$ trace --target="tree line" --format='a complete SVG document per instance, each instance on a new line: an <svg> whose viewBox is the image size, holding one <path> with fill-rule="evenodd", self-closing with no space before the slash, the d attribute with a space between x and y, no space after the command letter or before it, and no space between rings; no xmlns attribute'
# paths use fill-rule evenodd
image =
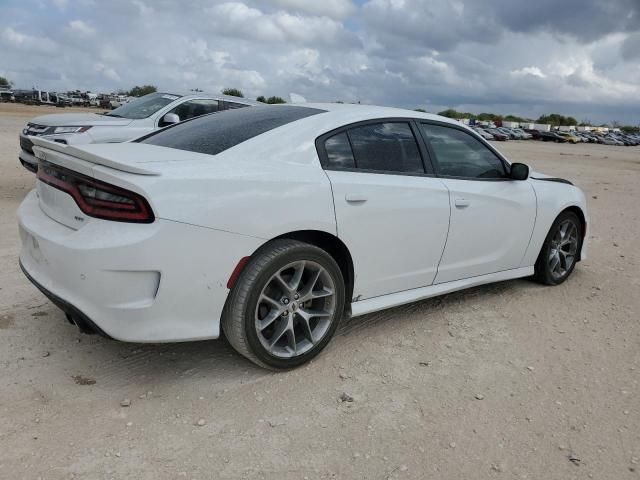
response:
<svg viewBox="0 0 640 480"><path fill-rule="evenodd" d="M530 123L549 124L553 126L570 125L578 125L578 121L573 116L565 116L560 114L554 113L547 115L542 115L536 119L530 119L510 114L508 115L503 115L491 113L485 113L475 114L467 112L459 112L454 109L448 109L437 113L438 115L460 120L464 118L473 119L481 121L506 121L526 123Z"/></svg>

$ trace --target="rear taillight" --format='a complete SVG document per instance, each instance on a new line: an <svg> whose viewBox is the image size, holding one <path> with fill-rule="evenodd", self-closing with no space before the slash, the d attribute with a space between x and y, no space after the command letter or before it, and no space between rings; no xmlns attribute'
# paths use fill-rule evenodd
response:
<svg viewBox="0 0 640 480"><path fill-rule="evenodd" d="M39 180L57 189L67 193L73 197L81 211L92 217L115 221L139 223L152 223L155 218L150 206L145 198L138 194L122 188L92 178L48 162L40 161L37 176Z"/></svg>

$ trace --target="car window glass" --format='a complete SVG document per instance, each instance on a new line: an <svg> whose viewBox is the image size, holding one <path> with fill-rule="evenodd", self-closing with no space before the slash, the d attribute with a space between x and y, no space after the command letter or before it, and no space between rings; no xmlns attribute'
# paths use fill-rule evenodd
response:
<svg viewBox="0 0 640 480"><path fill-rule="evenodd" d="M493 152L477 139L471 135L458 129L442 126L422 123L421 126L434 152L439 174L443 176L474 178L504 178L506 174L503 162Z"/></svg>
<svg viewBox="0 0 640 480"><path fill-rule="evenodd" d="M325 141L325 148L328 160L327 168L355 168L355 161L346 132L342 132L329 138Z"/></svg>
<svg viewBox="0 0 640 480"><path fill-rule="evenodd" d="M187 101L177 106L169 112L178 115L181 121L200 116L205 114L217 112L219 109L219 105L218 100L210 99L196 99Z"/></svg>
<svg viewBox="0 0 640 480"><path fill-rule="evenodd" d="M225 101L224 104L225 108L228 109L234 109L247 107L250 105L233 102Z"/></svg>
<svg viewBox="0 0 640 480"><path fill-rule="evenodd" d="M152 93L136 99L121 106L106 114L108 116L118 117L132 119L142 119L150 116L179 98L180 96L160 93Z"/></svg>
<svg viewBox="0 0 640 480"><path fill-rule="evenodd" d="M218 115L206 115L159 130L136 140L136 142L149 144L212 155L216 155L224 151L271 130L313 115L325 113L325 110L315 108L296 106L280 106L276 107L254 107L231 110Z"/></svg>
<svg viewBox="0 0 640 480"><path fill-rule="evenodd" d="M386 122L360 126L349 130L349 135L357 168L361 169L381 171L411 173L424 173L424 169L416 140L409 124L402 122Z"/></svg>

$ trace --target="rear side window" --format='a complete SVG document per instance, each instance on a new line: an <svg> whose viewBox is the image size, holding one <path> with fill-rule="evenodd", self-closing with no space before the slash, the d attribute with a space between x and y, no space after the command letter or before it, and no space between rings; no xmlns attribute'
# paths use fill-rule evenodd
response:
<svg viewBox="0 0 640 480"><path fill-rule="evenodd" d="M215 155L235 146L254 137L281 126L326 111L320 109L305 107L283 106L258 106L247 108L240 108L200 117L160 130L138 140L139 143L144 143L200 153Z"/></svg>
<svg viewBox="0 0 640 480"><path fill-rule="evenodd" d="M497 179L507 177L504 165L500 158L481 142L470 134L455 128L429 124L420 124L436 157L437 173L442 176L484 179Z"/></svg>
<svg viewBox="0 0 640 480"><path fill-rule="evenodd" d="M349 129L349 135L357 168L359 169L389 172L414 173L424 173L424 168L417 143L409 124L404 122L386 122L384 123L369 124Z"/></svg>
<svg viewBox="0 0 640 480"><path fill-rule="evenodd" d="M328 138L325 143L325 149L327 154L328 164L328 168L355 168L355 161L346 132L343 132Z"/></svg>

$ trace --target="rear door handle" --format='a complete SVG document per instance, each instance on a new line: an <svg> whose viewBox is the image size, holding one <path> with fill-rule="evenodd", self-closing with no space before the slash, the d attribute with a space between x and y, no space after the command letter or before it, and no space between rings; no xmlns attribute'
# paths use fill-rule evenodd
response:
<svg viewBox="0 0 640 480"><path fill-rule="evenodd" d="M368 199L366 195L362 194L353 193L351 194L346 194L345 196L345 200L350 203L363 203L367 201Z"/></svg>
<svg viewBox="0 0 640 480"><path fill-rule="evenodd" d="M456 198L455 201L455 206L458 208L465 208L469 206L470 206L470 202L468 199L462 198Z"/></svg>

